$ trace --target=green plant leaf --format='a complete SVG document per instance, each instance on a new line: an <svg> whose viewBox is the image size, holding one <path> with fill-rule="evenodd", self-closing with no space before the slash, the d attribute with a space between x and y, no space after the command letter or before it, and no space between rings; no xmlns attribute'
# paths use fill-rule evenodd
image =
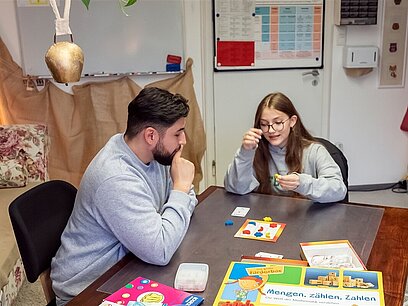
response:
<svg viewBox="0 0 408 306"><path fill-rule="evenodd" d="M126 7L130 6L136 3L138 1L136 0L128 0L128 1L125 6Z"/></svg>
<svg viewBox="0 0 408 306"><path fill-rule="evenodd" d="M128 1L124 0L121 1L126 2L126 3L124 6L125 7L131 6L132 5L136 3L138 1L136 0L127 0ZM90 1L91 0L81 0L84 5L85 5L87 9L89 9Z"/></svg>
<svg viewBox="0 0 408 306"><path fill-rule="evenodd" d="M88 10L89 8L90 0L81 0L86 7Z"/></svg>

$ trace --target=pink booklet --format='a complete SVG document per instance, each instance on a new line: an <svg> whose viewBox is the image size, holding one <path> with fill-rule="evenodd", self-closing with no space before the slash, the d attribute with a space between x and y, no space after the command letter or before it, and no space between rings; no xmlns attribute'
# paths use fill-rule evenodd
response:
<svg viewBox="0 0 408 306"><path fill-rule="evenodd" d="M109 305L109 301L113 305L140 306L163 306L186 305L193 306L200 305L204 299L200 296L188 293L143 277L138 277L111 295L104 299L104 303L101 305Z"/></svg>

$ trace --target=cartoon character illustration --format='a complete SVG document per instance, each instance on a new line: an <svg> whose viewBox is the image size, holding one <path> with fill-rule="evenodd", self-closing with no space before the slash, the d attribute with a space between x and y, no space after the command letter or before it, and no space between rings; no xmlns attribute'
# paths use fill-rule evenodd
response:
<svg viewBox="0 0 408 306"><path fill-rule="evenodd" d="M258 290L262 295L266 295L262 292L262 289L267 281L268 277L268 275L261 275L259 276L247 276L243 277L231 282L226 283L227 285L230 284L238 283L238 284L241 289L237 290L234 291L236 295L236 300L239 301L243 301L247 299L248 292L255 290Z"/></svg>
<svg viewBox="0 0 408 306"><path fill-rule="evenodd" d="M142 303L142 304L146 303L153 304L151 305L158 303L161 305L164 300L164 296L162 293L153 291L151 292L146 292L140 295L137 299L137 301Z"/></svg>

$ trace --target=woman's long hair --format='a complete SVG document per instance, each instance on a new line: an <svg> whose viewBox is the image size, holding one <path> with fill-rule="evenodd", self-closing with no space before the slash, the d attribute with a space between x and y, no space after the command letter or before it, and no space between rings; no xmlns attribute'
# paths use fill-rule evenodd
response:
<svg viewBox="0 0 408 306"><path fill-rule="evenodd" d="M259 104L255 115L254 128L260 128L260 121L263 110L267 107L272 108L287 114L290 118L295 115L297 116L297 122L291 129L286 147L286 153L285 160L290 172L302 172L302 163L303 149L315 141L314 137L306 130L296 109L293 104L287 96L280 92L276 92L267 95ZM254 167L257 180L261 183L257 191L263 193L272 193L271 183L269 169L269 164L272 158L268 148L269 142L263 135L255 154L254 163Z"/></svg>

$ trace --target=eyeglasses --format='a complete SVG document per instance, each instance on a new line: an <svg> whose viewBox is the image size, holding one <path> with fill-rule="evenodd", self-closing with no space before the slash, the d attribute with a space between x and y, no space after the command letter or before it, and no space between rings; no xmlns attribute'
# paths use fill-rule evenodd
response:
<svg viewBox="0 0 408 306"><path fill-rule="evenodd" d="M263 132L266 133L270 131L270 129L271 127L273 131L278 132L282 131L284 128L284 123L290 119L290 117L286 119L286 120L278 122L275 122L271 124L262 123L261 121L260 126L260 127Z"/></svg>

